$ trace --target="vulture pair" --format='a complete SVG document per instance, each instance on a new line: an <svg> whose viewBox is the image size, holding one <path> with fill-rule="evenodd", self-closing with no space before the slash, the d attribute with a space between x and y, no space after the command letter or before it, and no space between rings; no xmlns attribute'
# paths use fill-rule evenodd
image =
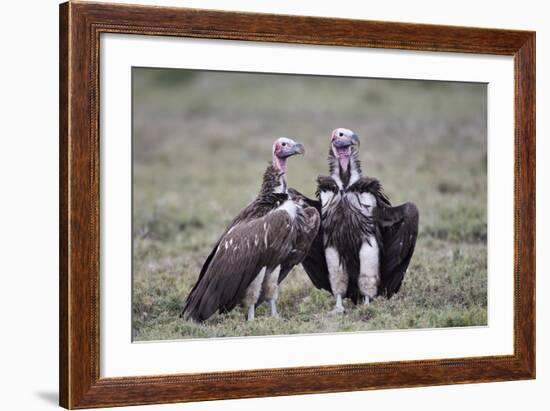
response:
<svg viewBox="0 0 550 411"><path fill-rule="evenodd" d="M320 176L317 181L317 200L310 199L286 185L286 165L288 157L304 153L303 145L283 136L273 143L272 160L265 171L261 189L256 199L239 213L221 236L203 265L197 282L187 298L182 313L183 318L201 322L207 319L217 311L221 313L230 311L240 303L246 307L248 320L254 319L255 307L265 300L269 302L272 316L277 317L276 301L279 285L294 266L301 263L315 287L329 291L336 299L335 312L344 313L342 299L348 297L356 304L360 301L367 305L377 295L390 297L399 290L414 250L418 228L418 209L411 202L393 208L377 179L363 176L358 155L359 137L350 129L338 128L332 132L328 159L330 176Z"/></svg>

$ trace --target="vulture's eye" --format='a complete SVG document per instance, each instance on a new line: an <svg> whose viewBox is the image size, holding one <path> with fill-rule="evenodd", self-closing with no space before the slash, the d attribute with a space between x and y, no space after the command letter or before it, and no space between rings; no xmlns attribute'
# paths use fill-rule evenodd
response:
<svg viewBox="0 0 550 411"><path fill-rule="evenodd" d="M282 145L283 147L287 145L287 143L283 142Z"/></svg>
<svg viewBox="0 0 550 411"><path fill-rule="evenodd" d="M343 135L342 131L341 133L340 131L339 136L342 137Z"/></svg>

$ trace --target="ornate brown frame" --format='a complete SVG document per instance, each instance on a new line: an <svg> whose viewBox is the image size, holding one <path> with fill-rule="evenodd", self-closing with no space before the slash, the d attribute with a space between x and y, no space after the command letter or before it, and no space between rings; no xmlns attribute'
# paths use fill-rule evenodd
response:
<svg viewBox="0 0 550 411"><path fill-rule="evenodd" d="M70 2L60 5L60 405L69 408L81 408L329 392L526 379L535 378L535 32L291 16L213 11L191 9ZM99 59L100 33L108 33L246 40L430 51L513 55L515 64L515 200L514 277L515 285L514 308L514 355L502 356L311 367L118 378L100 378L99 369L99 110Z"/></svg>

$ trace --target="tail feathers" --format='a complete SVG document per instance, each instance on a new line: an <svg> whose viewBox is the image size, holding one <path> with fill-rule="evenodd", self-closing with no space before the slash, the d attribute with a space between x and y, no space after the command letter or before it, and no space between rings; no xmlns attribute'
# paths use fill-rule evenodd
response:
<svg viewBox="0 0 550 411"><path fill-rule="evenodd" d="M203 322L213 315L217 308L217 304L210 298L204 299L204 293L200 293L200 286L197 289L193 290L187 299L180 315L180 317L186 320L190 320L196 322Z"/></svg>
<svg viewBox="0 0 550 411"><path fill-rule="evenodd" d="M191 304L191 296L189 296L185 303L184 307L180 314L180 318L189 321L200 322L204 321L203 316L198 308L198 304Z"/></svg>

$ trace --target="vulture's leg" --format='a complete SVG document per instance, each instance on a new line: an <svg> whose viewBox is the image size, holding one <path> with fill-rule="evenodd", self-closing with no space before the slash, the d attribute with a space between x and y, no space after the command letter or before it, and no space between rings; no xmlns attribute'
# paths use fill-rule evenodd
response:
<svg viewBox="0 0 550 411"><path fill-rule="evenodd" d="M348 285L348 277L346 273L344 273L340 260L339 254L334 247L327 247L325 250L325 254L331 287L332 293L336 300L334 312L339 313L343 313L345 310L342 301L342 296L346 293Z"/></svg>
<svg viewBox="0 0 550 411"><path fill-rule="evenodd" d="M335 296L336 302L335 307L333 311L337 313L344 313L345 311L342 301L342 294L336 294Z"/></svg>
<svg viewBox="0 0 550 411"><path fill-rule="evenodd" d="M276 318L278 315L276 306L276 302L278 295L278 282L280 271L280 265L279 265L266 274L262 286L265 298L269 301L271 313L271 317Z"/></svg>
<svg viewBox="0 0 550 411"><path fill-rule="evenodd" d="M247 289L244 297L242 302L244 306L248 308L247 316L247 320L250 321L254 319L255 311L255 305L258 300L260 295L265 274L266 270L266 267L263 267L260 271L256 277L250 284Z"/></svg>
<svg viewBox="0 0 550 411"><path fill-rule="evenodd" d="M379 260L379 248L375 237L372 234L368 239L368 241L364 241L361 247L359 255L360 259L360 271L358 281L359 290L364 298L364 304L367 305L377 294L380 281Z"/></svg>
<svg viewBox="0 0 550 411"><path fill-rule="evenodd" d="M271 313L271 317L273 318L277 318L278 316L276 304L276 300L275 299L271 299L270 301L269 299Z"/></svg>
<svg viewBox="0 0 550 411"><path fill-rule="evenodd" d="M249 305L248 308L247 317L247 321L251 321L254 320L255 316L255 306L253 305Z"/></svg>

